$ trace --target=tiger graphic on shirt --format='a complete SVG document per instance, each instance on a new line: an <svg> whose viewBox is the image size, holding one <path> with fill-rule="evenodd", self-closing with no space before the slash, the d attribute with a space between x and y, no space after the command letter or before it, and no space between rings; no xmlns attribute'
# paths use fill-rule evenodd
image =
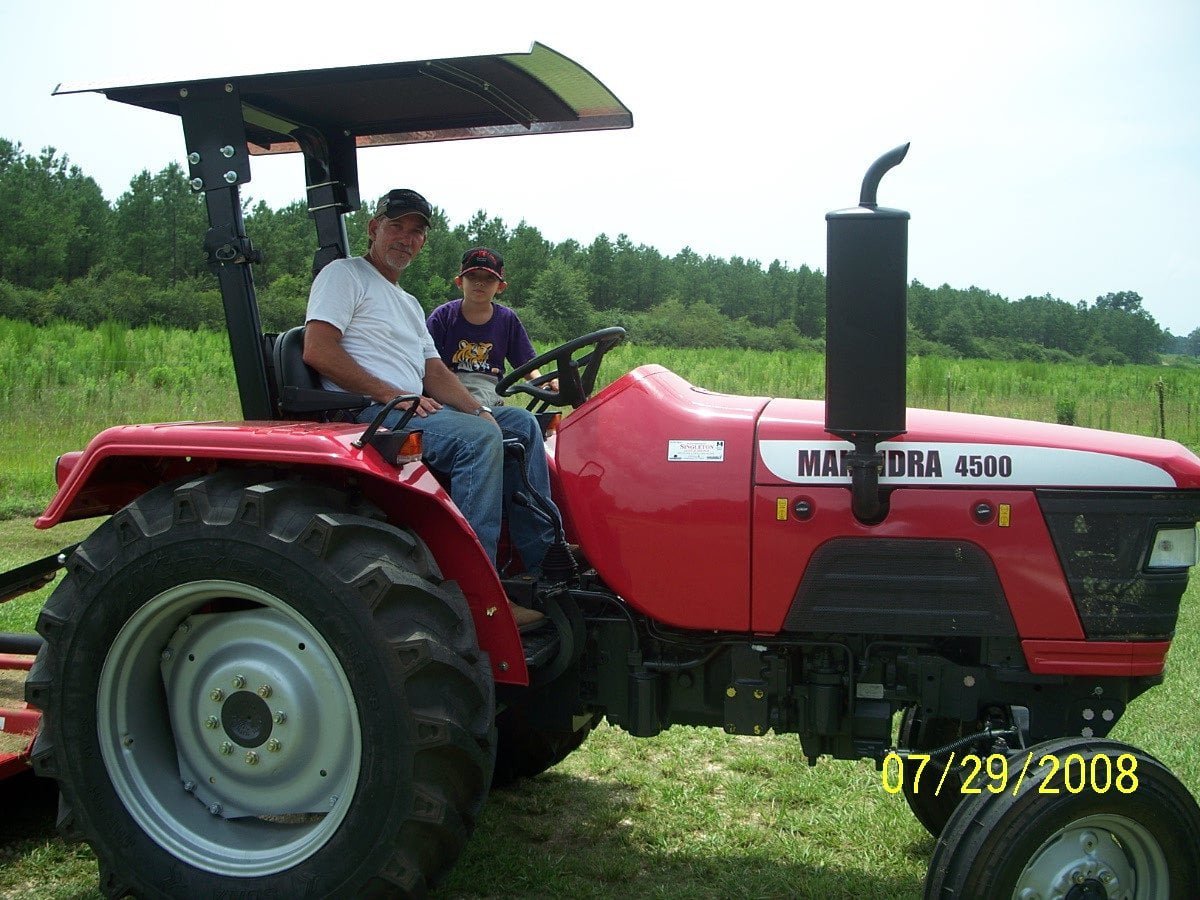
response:
<svg viewBox="0 0 1200 900"><path fill-rule="evenodd" d="M494 371L489 363L489 356L495 344L491 341L479 342L459 340L457 351L451 356L455 371L492 373Z"/></svg>

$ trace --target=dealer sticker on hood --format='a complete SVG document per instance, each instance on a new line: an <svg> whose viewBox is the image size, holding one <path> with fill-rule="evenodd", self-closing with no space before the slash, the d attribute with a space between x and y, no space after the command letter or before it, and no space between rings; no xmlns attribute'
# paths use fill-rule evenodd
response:
<svg viewBox="0 0 1200 900"><path fill-rule="evenodd" d="M1089 451L1017 445L958 443L884 442L877 447L883 458L880 484L1020 485L1064 487L1120 487L1175 488L1174 478L1162 468L1141 460ZM762 461L772 474L785 482L811 484L843 484L851 481L846 458L853 448L848 442L827 441L762 440L759 446Z"/></svg>
<svg viewBox="0 0 1200 900"><path fill-rule="evenodd" d="M721 440L669 440L667 461L704 462L722 462L724 458L724 448L725 442Z"/></svg>

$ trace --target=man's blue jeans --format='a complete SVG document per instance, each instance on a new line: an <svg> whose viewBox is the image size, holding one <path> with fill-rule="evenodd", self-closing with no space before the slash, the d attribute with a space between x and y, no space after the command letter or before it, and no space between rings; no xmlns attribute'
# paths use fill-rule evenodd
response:
<svg viewBox="0 0 1200 900"><path fill-rule="evenodd" d="M527 493L516 461L503 451L502 439L515 438L525 447L526 468L531 486L551 503L549 477L543 439L536 419L528 410L502 405L493 411L501 430L486 419L445 407L425 417L414 416L407 427L422 430L423 458L428 465L451 478L451 497L475 532L484 549L495 565L503 513L508 512L509 538L529 571L537 572L555 530L539 515L512 501L513 493ZM360 422L370 422L382 407L374 405L362 411L357 417ZM391 427L399 420L402 411L395 409L384 423Z"/></svg>

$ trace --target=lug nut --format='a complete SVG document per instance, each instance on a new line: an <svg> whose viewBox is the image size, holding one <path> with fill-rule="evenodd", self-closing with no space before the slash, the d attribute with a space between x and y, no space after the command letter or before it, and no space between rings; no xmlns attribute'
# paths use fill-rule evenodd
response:
<svg viewBox="0 0 1200 900"><path fill-rule="evenodd" d="M161 652L161 659L165 662L170 661L173 656L173 652L169 647Z"/></svg>
<svg viewBox="0 0 1200 900"><path fill-rule="evenodd" d="M276 739L272 738L267 743L267 748L269 752L278 752L281 750L281 746L280 742Z"/></svg>
<svg viewBox="0 0 1200 900"><path fill-rule="evenodd" d="M220 150L221 154L226 158L230 158L234 155L235 151L234 147L230 145L224 145Z"/></svg>
<svg viewBox="0 0 1200 900"><path fill-rule="evenodd" d="M224 692L218 688L211 691L209 697L214 702L221 702L224 698Z"/></svg>
<svg viewBox="0 0 1200 900"><path fill-rule="evenodd" d="M232 684L234 688L239 689L244 687L246 682L244 677L240 675L235 675L232 680Z"/></svg>
<svg viewBox="0 0 1200 900"><path fill-rule="evenodd" d="M219 720L214 716L208 716L204 722L204 726L209 729L215 729L219 727Z"/></svg>
<svg viewBox="0 0 1200 900"><path fill-rule="evenodd" d="M194 781L189 780L185 780L183 783L183 788L186 792L191 793L195 790L196 786Z"/></svg>
<svg viewBox="0 0 1200 900"><path fill-rule="evenodd" d="M231 755L233 751L233 745L229 742L222 742L218 749L221 755Z"/></svg>
<svg viewBox="0 0 1200 900"><path fill-rule="evenodd" d="M249 765L256 765L259 761L259 754L255 751L251 750L246 753L245 758L245 762Z"/></svg>
<svg viewBox="0 0 1200 900"><path fill-rule="evenodd" d="M284 724L287 720L287 716L285 712L281 711L277 711L274 713L273 720L274 724L279 725Z"/></svg>
<svg viewBox="0 0 1200 900"><path fill-rule="evenodd" d="M189 182L191 187L195 191L199 191L203 188L204 184L203 179L199 177L195 177Z"/></svg>
<svg viewBox="0 0 1200 900"><path fill-rule="evenodd" d="M258 695L264 699L269 698L273 692L272 687L268 684L262 684L258 690Z"/></svg>
<svg viewBox="0 0 1200 900"><path fill-rule="evenodd" d="M188 154L188 160L191 165L197 165L201 160L201 155L197 152L194 151Z"/></svg>
<svg viewBox="0 0 1200 900"><path fill-rule="evenodd" d="M208 811L214 816L219 816L222 810L221 804L217 803L213 803L212 805L208 807Z"/></svg>

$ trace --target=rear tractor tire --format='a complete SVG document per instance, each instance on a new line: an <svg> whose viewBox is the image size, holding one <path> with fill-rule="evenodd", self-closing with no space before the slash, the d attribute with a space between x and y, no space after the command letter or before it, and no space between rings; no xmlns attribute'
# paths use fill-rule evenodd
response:
<svg viewBox="0 0 1200 900"><path fill-rule="evenodd" d="M473 828L489 788L494 752L494 688L462 593L441 578L426 547L414 535L388 525L372 506L352 507L344 492L304 481L268 481L245 470L231 470L152 490L106 521L71 555L64 580L42 610L37 629L46 641L27 682L27 699L45 713L34 750L35 769L59 782L61 825L86 839L98 857L104 893L147 897L423 895L454 862Z"/></svg>

